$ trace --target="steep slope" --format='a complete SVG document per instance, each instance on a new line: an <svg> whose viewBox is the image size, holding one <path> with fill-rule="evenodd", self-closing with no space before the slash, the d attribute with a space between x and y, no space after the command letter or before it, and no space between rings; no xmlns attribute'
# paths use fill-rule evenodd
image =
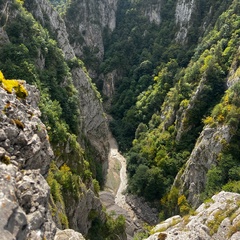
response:
<svg viewBox="0 0 240 240"><path fill-rule="evenodd" d="M103 58L104 52L103 40L105 32L114 30L116 26L116 14L117 4L118 0L101 0L96 2L95 0L86 0L82 1L72 0L66 11L65 22L66 22L67 30L70 36L70 43L72 46L77 57L82 58L89 69L92 70L92 76L95 77L95 75L93 71L97 71L98 66Z"/></svg>
<svg viewBox="0 0 240 240"><path fill-rule="evenodd" d="M235 135L238 135L238 116L239 118L238 100L236 96L238 95L239 77L239 47L227 78L227 85L229 88L222 100L214 109L211 117L206 118L205 122L205 126L198 139L187 163L184 172L179 174L176 179L175 184L178 187L184 192L188 192L188 201L194 206L198 206L200 201L200 193L204 191L206 187L207 176L206 175L210 169L217 165L221 165L223 160L227 165L227 158L223 153L235 154L235 153L225 149L230 148L233 143L231 140ZM223 109L216 113L217 109L221 107L225 108L225 113ZM230 171L226 167L225 171ZM234 167L234 164L228 167ZM235 98L231 97L235 94ZM238 180L237 178L231 180ZM231 95L230 100L229 95Z"/></svg>
<svg viewBox="0 0 240 240"><path fill-rule="evenodd" d="M1 239L20 239L62 239L57 236L55 237L57 229L55 224L52 219L49 205L50 189L45 179L50 163L53 158L53 152L50 146L49 139L45 126L40 119L40 112L37 106L39 102L40 95L36 88L25 83L24 81L16 80L5 80L0 71L0 80L1 84L0 91L0 123L1 127L0 134L0 173L1 177L0 192L1 195L0 200L1 209L0 214L2 220L0 224L1 234ZM80 233L69 230L69 236L75 236L75 239L84 239ZM11 93L9 86L13 84L14 81L22 88ZM20 98L19 92L26 91L28 97ZM59 231L57 235L64 234L64 231Z"/></svg>
<svg viewBox="0 0 240 240"><path fill-rule="evenodd" d="M199 38L214 25L220 14L230 5L231 1L182 1L119 1L116 14L117 24L115 30L105 38L105 53L104 60L99 69L104 77L100 76L100 81L96 84L112 102L112 107L110 111L114 118L112 125L113 132L116 136L122 150L129 149L138 125L142 122L145 124L148 123L152 115L159 110L159 106L163 103L165 97L170 88L175 84L173 76L188 65L189 61L193 54ZM158 96L153 96L151 87L155 85L153 77L159 73L165 68L164 64L168 65L171 71L159 85L162 90L158 92ZM150 21L152 17L144 12L147 11L158 16L159 21Z"/></svg>
<svg viewBox="0 0 240 240"><path fill-rule="evenodd" d="M209 202L204 203L196 210L194 215L186 216L182 218L178 215L168 219L156 226L152 231L154 234L147 238L147 240L156 240L160 239L169 240L173 240L177 239L180 240L188 239L195 240L200 239L209 240L211 239L222 240L226 239L235 240L239 239L240 235L238 230L240 222L239 219L239 205L240 195L236 193L220 192L212 197Z"/></svg>
<svg viewBox="0 0 240 240"><path fill-rule="evenodd" d="M82 62L74 57L74 53L68 42L67 36L62 36L66 33L65 24L46 1L28 1L0 1L1 19L1 25L0 68L9 79L17 76L39 87L41 96L39 106L42 113L41 117L48 129L49 137L55 155L50 167L47 180L51 190L51 195L49 200L49 188L44 204L50 204L50 209L57 227L63 229L71 227L87 236L92 226L99 231L99 236L107 237L120 231L124 240L124 219L120 222L114 220L103 211L101 202L98 197L99 183L95 178L102 182L107 165L108 143L106 136L108 132L107 123L98 93L87 74ZM52 39L49 33L40 23L48 25L50 31L58 28L57 34L51 33ZM43 162L35 161L36 168L43 168ZM28 9L39 17L38 23ZM49 167L49 162L47 168L43 170L45 176ZM92 224L98 220L101 226ZM58 234L67 236L68 231ZM51 23L47 23L47 19L51 19ZM63 51L59 49L58 44L62 47ZM58 43L52 37L57 37ZM40 124L36 129L41 130ZM111 221L111 230L108 226ZM100 231L97 227L105 230Z"/></svg>
<svg viewBox="0 0 240 240"><path fill-rule="evenodd" d="M147 38L148 25L142 20L140 27L133 23L140 16L136 14L138 7L146 5L140 1L134 5L129 5L122 9L122 20L125 24L129 19L129 24L124 28L123 24L119 30L117 27L112 37L116 42L116 35L120 36L120 32L125 33L124 40L114 43L106 51L106 72L116 71L121 73L120 78L116 79L117 84L112 111L114 119L112 126L122 148L126 150L131 146L130 142L135 135L128 157L129 191L157 203L161 199L160 209L162 218L182 211L176 202L183 194L191 206L196 207L200 204L203 199L210 196L223 187L232 191L237 191L239 178L237 172L239 162L237 157L238 135L238 94L239 56L239 1L213 1L205 2L202 6L200 1L174 1L167 15L163 10L167 8L167 3L162 3L160 31L164 36L154 35L155 26L151 30L151 36L155 46L162 46L153 51L142 44ZM159 65L155 70L155 76L153 80L151 76L155 67L155 50L161 53L158 57ZM120 50L119 45L123 48L121 52L117 54L118 59L108 57L116 50ZM165 23L176 24L172 31L164 29ZM236 79L231 84L227 79ZM137 42L136 35L142 40ZM136 41L131 45L132 37ZM174 35L174 40L167 38ZM185 205L189 212L190 205ZM138 52L133 48L138 46ZM187 46L191 51L185 51ZM130 10L129 6L136 7ZM192 54L191 60L187 57ZM170 16L175 16L170 21ZM122 54L127 49L128 53ZM130 14L133 22L130 22ZM152 44L149 38L148 43Z"/></svg>
<svg viewBox="0 0 240 240"><path fill-rule="evenodd" d="M40 107L43 114L42 118L49 130L49 136L56 157L50 168L48 180L52 193L50 200L55 221L60 229L71 227L94 239L98 234L106 238L106 225L101 225L109 220L105 214L97 196L99 188L96 178L102 182L107 168L108 137L108 128L99 93L89 77L82 61L76 57L83 57L89 71L104 96L113 105L109 110L113 117L111 125L122 150L127 153L127 168L129 176L129 191L152 202L160 212L160 218L166 218L175 214L186 215L200 205L203 200L222 190L239 192L239 105L239 48L240 8L238 0L216 1L188 0L165 1L161 0L143 1L126 0L76 1L69 1L62 19L46 0L22 1L5 0L0 2L1 12L0 67L8 78L19 77L37 85L42 93ZM124 232L121 218L115 229L119 233Z"/></svg>
<svg viewBox="0 0 240 240"><path fill-rule="evenodd" d="M51 6L48 1L44 0L38 1L27 1L24 2L24 6L31 12L37 21L38 21L51 32L53 36L57 41L64 54L65 59L69 61L69 65L71 69L72 79L74 85L77 90L79 110L81 114L81 122L79 128L81 128L79 138L81 142L82 136L82 131L96 152L95 156L97 159L103 166L104 176L107 166L107 158L109 149L107 140L108 130L107 120L104 113L99 93L97 91L84 67L82 62L76 58L74 51L69 42L69 36L67 32L65 23L55 10ZM84 141L82 141L82 145L84 146Z"/></svg>

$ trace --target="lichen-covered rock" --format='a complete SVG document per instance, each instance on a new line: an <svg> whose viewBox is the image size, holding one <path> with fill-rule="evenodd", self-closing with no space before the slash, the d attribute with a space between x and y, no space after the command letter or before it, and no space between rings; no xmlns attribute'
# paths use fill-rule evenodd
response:
<svg viewBox="0 0 240 240"><path fill-rule="evenodd" d="M39 93L34 86L25 85L29 94L27 98L23 100L19 99L14 93L10 94L0 87L0 181L0 223L1 239L6 240L18 240L33 239L31 240L53 239L57 230L56 226L52 219L49 209L49 203L50 189L44 177L48 171L50 162L54 156L48 140L47 132L44 125L39 118L40 112L37 106L39 99ZM72 236L80 236L81 234L77 233L70 229ZM68 240L68 234L58 239ZM76 239L85 239L83 238L73 238Z"/></svg>
<svg viewBox="0 0 240 240"><path fill-rule="evenodd" d="M55 236L54 240L64 240L71 239L78 240L82 240L86 239L82 236L83 235L79 233L74 231L75 230L69 229L65 229L67 230L58 230Z"/></svg>
<svg viewBox="0 0 240 240"><path fill-rule="evenodd" d="M156 232L150 236L147 240L155 240L159 239L172 240L216 240L223 240L227 239L231 240L238 239L239 235L238 229L240 225L240 213L239 209L240 199L240 194L221 191L219 194L213 196L210 201L202 204L196 211L194 215L190 216L186 216L182 218L179 216L175 216L171 218L156 226L152 231Z"/></svg>
<svg viewBox="0 0 240 240"><path fill-rule="evenodd" d="M56 228L48 209L49 187L43 176L47 174L50 162L53 156L53 153L48 140L48 136L45 127L39 118L40 112L37 107L37 103L39 99L39 94L36 88L26 85L29 95L26 99L22 100L17 97L14 93L10 94L0 87L0 125L1 129L0 138L0 202L1 207L0 214L2 220L0 224L1 234L1 239L41 239L45 237L52 240L56 232Z"/></svg>
<svg viewBox="0 0 240 240"><path fill-rule="evenodd" d="M53 156L53 153L48 140L48 135L45 127L39 118L40 112L38 108L33 108L30 104L36 105L36 101L40 97L38 92L36 99L28 98L24 101L17 98L15 94L8 94L4 89L0 88L0 114L1 138L0 147L4 148L7 153L6 154L19 168L32 169L40 169L40 173L43 175L47 174L50 162ZM30 87L29 90L30 96L36 93L36 89ZM34 93L30 92L34 90Z"/></svg>

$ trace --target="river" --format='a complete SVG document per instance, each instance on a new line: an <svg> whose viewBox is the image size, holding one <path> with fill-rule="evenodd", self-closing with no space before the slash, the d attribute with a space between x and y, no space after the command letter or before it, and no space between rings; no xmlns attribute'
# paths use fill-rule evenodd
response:
<svg viewBox="0 0 240 240"><path fill-rule="evenodd" d="M157 212L150 208L148 204L142 199L135 196L128 196L128 202L125 195L127 188L127 173L126 169L127 165L126 159L124 157L118 150L118 146L116 141L113 136L109 133L109 143L110 149L108 157L108 171L105 184L104 191L100 192L100 198L103 203L106 207L108 212L114 211L117 215L124 215L126 219L126 226L127 238L128 240L133 239L134 234L139 231L143 230L142 226L144 222L146 222L151 225L156 223L158 216ZM131 205L130 207L129 202Z"/></svg>
<svg viewBox="0 0 240 240"><path fill-rule="evenodd" d="M118 150L118 146L116 141L110 133L109 136L109 141L110 149L108 159L108 171L104 191L100 192L100 197L103 203L106 207L108 212L114 211L118 215L124 215L126 219L126 223L127 229L126 228L127 236L128 240L132 239L135 232L140 230L141 226L140 221L132 209L126 201L126 197L124 193L126 192L127 186L126 160L120 153Z"/></svg>

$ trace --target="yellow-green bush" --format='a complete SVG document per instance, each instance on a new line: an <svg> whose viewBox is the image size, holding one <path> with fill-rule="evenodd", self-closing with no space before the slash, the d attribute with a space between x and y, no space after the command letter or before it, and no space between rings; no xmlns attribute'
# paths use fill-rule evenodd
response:
<svg viewBox="0 0 240 240"><path fill-rule="evenodd" d="M14 80L6 80L4 77L3 73L0 70L0 83L1 87L5 89L8 93L12 93L14 90L17 96L17 97L25 99L28 95L28 93L27 91L23 85L24 81L18 80L12 79Z"/></svg>

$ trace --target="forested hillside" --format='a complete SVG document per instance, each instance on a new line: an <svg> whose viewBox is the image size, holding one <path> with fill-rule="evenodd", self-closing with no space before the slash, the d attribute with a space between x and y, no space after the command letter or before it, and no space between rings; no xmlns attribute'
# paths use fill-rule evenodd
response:
<svg viewBox="0 0 240 240"><path fill-rule="evenodd" d="M35 129L39 134L47 129L48 133L44 140L50 141L54 154L53 161L47 167L43 165L49 171L45 176L51 190L51 195L49 200L48 185L44 185L46 193L44 200L49 206L55 223L59 229L72 228L86 236L92 232L98 231L99 239L109 237L117 232L124 237L124 218L114 219L105 212L98 195L104 176L107 164L108 142L101 142L101 137L105 140L108 133L107 121L103 111L100 95L88 74L83 62L75 56L73 51L68 42L68 36L64 36L65 25L63 21L47 0L39 1L1 0L0 5L1 20L0 43L0 58L1 82L2 87L2 79L21 79L37 87L40 92L40 98L39 107L41 111L41 118L45 126L38 124ZM23 118L16 120L21 128L24 129ZM19 170L25 171L26 166L21 164ZM44 150L39 145L38 149L42 151L42 157L44 158ZM29 110L30 120L35 114ZM99 222L97 223L91 231L92 222ZM65 2L61 2L63 8L66 9ZM30 234L24 230L23 236ZM25 104L32 100L25 99ZM30 97L38 99L38 95ZM57 26L58 33L53 28ZM56 233L56 228L50 237ZM11 142L13 150L15 145ZM24 147L20 150L24 153ZM97 137L98 143L94 142ZM30 213L27 208L26 214ZM1 146L5 147L3 141ZM6 106L11 105L10 101Z"/></svg>
<svg viewBox="0 0 240 240"><path fill-rule="evenodd" d="M238 129L238 116L237 91L239 56L239 1L194 1L190 2L180 1L133 1L119 0L117 4L116 19L116 28L112 31L103 31L104 53L102 64L94 62L94 52L90 55L90 49L82 53L82 58L86 60L87 69L93 70L97 74L94 78L105 102L111 102L111 107L107 104L107 109L113 118L110 124L112 130L117 139L121 149L128 157L129 192L136 194L156 203L163 211L160 216L166 217L180 211L180 207L175 208L177 199L181 196L189 200L190 205L197 205L202 201L216 192L222 189L237 191L239 178L237 173L238 159L237 149ZM215 142L221 141L219 149L215 151L215 145L209 151L216 152L214 158L210 153L206 153L204 157L210 159L202 176L201 185L194 194L199 197L193 199L183 178L185 169L200 142L201 132L206 128L215 129L219 136L215 136ZM224 139L220 132L221 127L230 128ZM68 13L76 3L68 6ZM186 209L190 209L186 200Z"/></svg>
<svg viewBox="0 0 240 240"><path fill-rule="evenodd" d="M160 208L162 217L170 216L175 213L190 211L190 205L195 206L221 189L238 192L239 186L238 163L239 165L238 145L239 108L238 104L239 54L239 32L240 22L239 1L194 1L193 5L189 6L189 22L178 23L177 10L181 8L181 1L163 1L161 6L160 23L149 21L149 16L143 13L148 5L155 4L141 1L118 1L119 6L117 14L117 26L111 35L105 39L105 58L99 70L107 76L115 71L116 90L112 100L112 106L110 112L114 119L111 123L111 127L122 149L128 157L129 192L145 197L148 201L155 201ZM204 152L198 160L204 162L199 168L206 167L199 179L191 180L196 184L192 194L188 193L191 188L186 182L186 170L191 176L191 169L186 168L188 160L192 161L195 150ZM203 149L197 149L203 129L210 129L215 133L213 143L205 153ZM182 24L186 25L186 34L181 36ZM181 203L186 207L178 206L178 201L181 197L186 199ZM223 135L219 129L224 128L230 128Z"/></svg>
<svg viewBox="0 0 240 240"><path fill-rule="evenodd" d="M81 233L88 239L126 239L124 218L112 216L106 213L99 198L99 190L103 187L108 165L109 141L109 126L127 160L128 186L128 193L143 197L158 211L160 221L176 214L185 215L191 213L204 201L216 193L222 190L240 193L240 147L239 143L240 137L240 4L239 0L47 0L0 0L0 84L2 95L7 102L3 103L1 124L6 132L11 132L12 126L20 132L26 126L18 119L10 119L7 111L12 107L9 99L14 99L14 104L20 102L26 116L25 120L31 127L32 112L25 113L27 104L39 101L25 99L14 95L22 85L21 81L9 92L4 84L7 79L21 79L36 87L40 93L39 105L42 121L45 125L39 123L33 130L40 136L44 131L44 144L52 146L54 157L49 150L49 161L53 157L46 177L51 190L51 195L46 194L45 204L50 206L51 216L59 229L72 228ZM7 164L13 160L8 155L17 144L12 142L8 147L4 137L0 140L1 150L0 165ZM25 166L21 163L16 171L26 171ZM8 119L7 125L3 120Z"/></svg>

